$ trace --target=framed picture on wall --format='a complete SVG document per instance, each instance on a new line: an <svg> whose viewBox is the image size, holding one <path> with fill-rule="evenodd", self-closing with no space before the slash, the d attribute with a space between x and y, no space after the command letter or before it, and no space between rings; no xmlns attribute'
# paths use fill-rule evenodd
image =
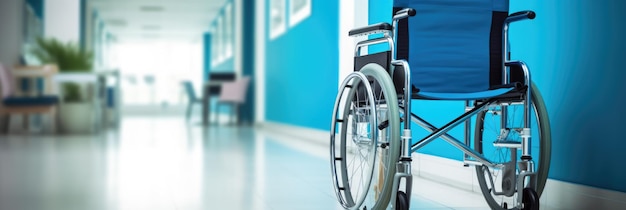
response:
<svg viewBox="0 0 626 210"><path fill-rule="evenodd" d="M297 25L299 23L311 15L312 6L311 5L311 0L290 0L289 4L290 9L289 10L289 23L290 27Z"/></svg>
<svg viewBox="0 0 626 210"><path fill-rule="evenodd" d="M270 0L269 11L269 19L268 17L269 25L269 36L270 40L272 40L286 32L286 4L285 0Z"/></svg>

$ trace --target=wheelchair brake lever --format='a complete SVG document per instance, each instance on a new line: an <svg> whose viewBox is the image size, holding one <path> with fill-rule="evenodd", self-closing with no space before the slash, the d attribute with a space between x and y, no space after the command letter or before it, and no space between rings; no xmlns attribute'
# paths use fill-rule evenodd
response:
<svg viewBox="0 0 626 210"><path fill-rule="evenodd" d="M389 120L386 120L382 122L377 126L379 130L382 130L388 127L389 125ZM403 118L400 118L400 123L404 122Z"/></svg>

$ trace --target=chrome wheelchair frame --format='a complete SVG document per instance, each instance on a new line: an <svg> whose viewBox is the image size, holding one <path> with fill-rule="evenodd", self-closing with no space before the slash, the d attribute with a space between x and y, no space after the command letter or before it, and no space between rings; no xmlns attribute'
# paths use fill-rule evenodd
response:
<svg viewBox="0 0 626 210"><path fill-rule="evenodd" d="M392 81L391 76L397 67L402 67L404 74L403 95L396 96L395 91L383 90L384 98L398 98L397 102L392 99L381 105L375 105L376 99L368 99L372 106L369 114L379 111L390 112L380 119L374 118L368 130L372 133L371 145L384 148L395 141L399 141L399 152L396 159L392 150L389 154L380 154L384 158L391 158L390 162L379 160L380 164L387 164L383 168L393 171L393 181L385 180L390 178L382 174L383 191L374 195L376 202L373 208L369 207L365 209L408 209L411 193L412 182L411 165L411 154L439 137L464 153L463 161L466 166L475 166L478 174L483 173L490 168L513 170L514 175L513 180L515 186L497 193L491 173L488 180L483 176L483 182L491 182L492 189L481 189L485 198L490 193L509 196L517 193L512 209L538 209L540 195L545 184L545 177L538 178L531 152L531 106L544 106L543 101L532 83L530 71L523 61L510 61L510 54L508 32L510 23L528 19L534 19L535 13L530 10L511 14L506 18L503 28L502 63L504 85L510 83L510 66L516 66L523 72L525 91L522 98L513 100L494 98L482 100L465 100L465 113L439 128L411 112L412 92L410 66L406 60L396 60L395 41L397 37L398 21L415 15L416 10L407 8L399 11L394 15L391 27L365 27L354 30L364 31L350 36L358 36L374 34L383 34L381 38L370 39L359 42L355 48L355 57L361 56L362 47L386 43L391 54L391 65L386 78L382 79ZM486 112L494 112L507 113L508 105L523 104L523 127L518 132L522 142L494 142L494 146L509 148L511 152L511 162L503 163L495 163L482 154L482 145L479 150L471 147L471 118L482 112L483 119ZM337 114L343 110L347 112L348 108L341 107L340 102L345 99L344 89L353 89L355 84L368 80L374 70L366 66L367 72L354 71L344 81L335 103L331 128L331 164L336 192L340 203L347 209L362 209L362 200L357 201L349 196L351 188L346 181L346 154L337 154L336 141L348 141L345 136L336 137L336 132L347 132L349 124L337 129L337 123L343 123L344 119L338 119ZM549 121L546 114L540 123L540 111L546 112L544 107L539 111L535 108L537 122L548 128L541 127L541 140L548 143L541 150L547 149L547 164L542 161L542 167L549 167L549 154L550 146ZM398 117L404 126L398 135L392 128L388 135L379 126L396 117L391 115L399 111ZM411 124L415 123L431 133L415 143L411 144L412 137ZM465 122L464 142L446 133ZM488 199L490 207L496 209L509 209L506 203L502 205ZM362 82L367 94L374 95L374 88L371 82ZM507 126L508 114L500 114L501 125ZM517 161L516 149L522 150L521 159ZM398 194L402 181L404 181L403 195ZM366 176L375 171L374 166L370 171L365 171ZM387 189L390 190L389 198L385 198ZM494 106L499 106L498 110L488 110ZM366 190L369 190L371 183L367 183ZM401 124L395 125L390 127L400 128ZM547 176L547 168L544 173L542 176ZM502 133L509 131L501 128ZM537 97L539 102L532 102ZM381 140L389 138L388 142ZM363 198L369 195L365 192ZM383 74L378 72L374 76ZM389 83L385 81L378 81L382 83ZM535 91L538 96L532 95ZM543 139L546 134L548 139ZM338 171L343 174L337 175Z"/></svg>

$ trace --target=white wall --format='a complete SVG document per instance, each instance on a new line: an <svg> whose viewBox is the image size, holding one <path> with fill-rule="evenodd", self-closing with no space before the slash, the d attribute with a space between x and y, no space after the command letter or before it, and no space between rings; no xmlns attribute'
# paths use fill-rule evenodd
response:
<svg viewBox="0 0 626 210"><path fill-rule="evenodd" d="M45 0L44 5L44 33L46 37L53 37L58 39L63 42L67 42L70 41L78 44L80 37L80 0Z"/></svg>
<svg viewBox="0 0 626 210"><path fill-rule="evenodd" d="M95 25L94 24L94 23L98 17L94 17L94 13L96 13L94 10L90 9L86 9L84 12L84 37L83 37L85 45L84 47L88 50L94 50L95 45L94 47L95 42L94 37L95 36L94 32L96 31L95 28L99 26ZM92 1L87 0L89 1L85 1L85 8L92 8ZM79 10L80 12L80 8L79 6ZM80 26L79 24L79 28L80 30Z"/></svg>
<svg viewBox="0 0 626 210"><path fill-rule="evenodd" d="M7 67L12 67L19 64L19 58L20 58L23 40L23 26L24 0L0 0L0 62Z"/></svg>
<svg viewBox="0 0 626 210"><path fill-rule="evenodd" d="M353 61L355 46L357 42L366 38L367 37L349 37L348 32L354 28L361 27L368 25L368 0L340 0L340 12L339 16L340 20L339 39L340 50L339 54L340 58L339 63L339 70L338 85L340 85L346 76L352 72L354 67Z"/></svg>
<svg viewBox="0 0 626 210"><path fill-rule="evenodd" d="M243 0L233 0L234 6L234 44L234 52L233 56L234 62L234 72L238 75L242 75L243 43L243 38L242 40L243 34L243 19L241 15L243 8Z"/></svg>
<svg viewBox="0 0 626 210"><path fill-rule="evenodd" d="M254 81L256 85L253 89L255 92L256 99L255 104L255 120L258 124L265 121L265 97L266 99L265 90L265 42L266 44L265 35L265 1L256 1L255 4L255 27L256 25L255 32L256 36L255 37L255 71L256 69Z"/></svg>

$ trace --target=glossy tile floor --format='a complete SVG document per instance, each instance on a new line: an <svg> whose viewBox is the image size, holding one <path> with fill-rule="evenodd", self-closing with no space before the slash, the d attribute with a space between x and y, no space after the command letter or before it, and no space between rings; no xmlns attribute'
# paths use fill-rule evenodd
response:
<svg viewBox="0 0 626 210"><path fill-rule="evenodd" d="M150 118L146 117L124 118L120 127L97 135L55 136L35 134L22 134L0 135L0 210L89 210L106 209L135 210L186 210L203 209L236 210L300 210L341 209L335 199L332 187L325 145L320 145L250 127L218 126L203 127L193 123L186 123L183 118L171 117ZM414 182L414 191L411 209L488 209L480 195L417 178Z"/></svg>

